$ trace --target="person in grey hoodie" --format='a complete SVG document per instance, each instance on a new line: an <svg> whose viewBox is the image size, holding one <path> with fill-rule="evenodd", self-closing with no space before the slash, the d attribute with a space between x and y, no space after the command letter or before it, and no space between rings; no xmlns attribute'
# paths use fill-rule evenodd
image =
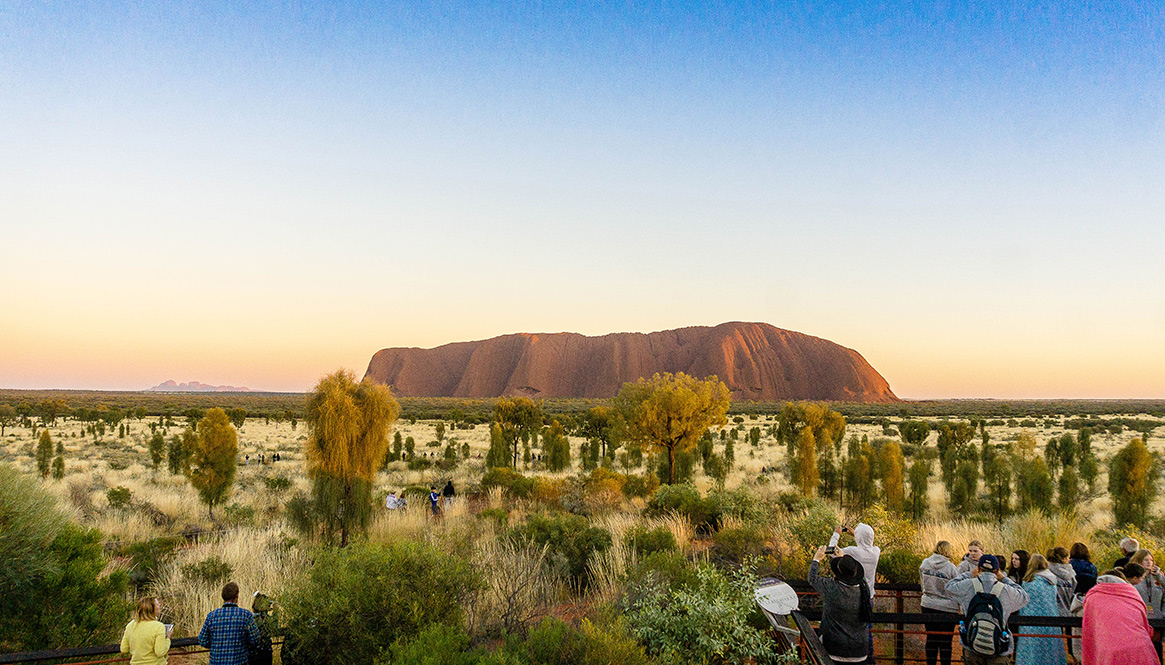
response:
<svg viewBox="0 0 1165 665"><path fill-rule="evenodd" d="M981 542L976 539L971 541L968 545L967 553L964 555L957 568L958 573L960 574L974 570L978 563L980 556L984 553Z"/></svg>
<svg viewBox="0 0 1165 665"><path fill-rule="evenodd" d="M869 658L869 622L872 609L870 596L862 566L855 558L849 555L831 558L830 562L833 578L818 575L820 564L826 553L826 547L818 547L809 569L808 582L817 592L822 600L823 612L820 627L822 643L832 660L841 663L865 663Z"/></svg>
<svg viewBox="0 0 1165 665"><path fill-rule="evenodd" d="M1076 586L1076 575L1075 570L1069 562L1069 550L1062 546L1057 546L1047 551L1046 556L1049 571L1057 577L1057 605L1059 616L1071 616L1070 610Z"/></svg>
<svg viewBox="0 0 1165 665"><path fill-rule="evenodd" d="M1005 586L998 595L1002 610L1002 619L1005 625L1011 615L1026 605L1029 599L1027 592L1002 572L994 556L985 554L978 557L977 567L973 570L962 573L947 583L946 590L959 605L960 613L965 616L970 602L976 593L972 579L978 578L985 592L992 593L994 585L1001 584ZM1014 650L1014 637L1010 637L1008 648L1000 656L992 657L983 656L963 646L963 658L965 665L1007 665Z"/></svg>
<svg viewBox="0 0 1165 665"><path fill-rule="evenodd" d="M874 532L871 526L860 522L853 530L855 545L842 548L835 556L850 555L862 565L868 585L871 597L875 595L875 581L876 571L880 556L880 548L874 545ZM836 548L841 534L846 528L842 526L837 526L829 541L828 548Z"/></svg>
<svg viewBox="0 0 1165 665"><path fill-rule="evenodd" d="M946 592L946 584L957 575L957 570L950 558L953 554L953 549L949 541L938 541L931 556L921 562L919 573L922 592L921 605L923 613L949 615L949 619L925 622L926 638L925 649L927 665L936 665L941 659L941 665L950 665L952 652L951 634L941 634L953 632L960 617L958 603Z"/></svg>

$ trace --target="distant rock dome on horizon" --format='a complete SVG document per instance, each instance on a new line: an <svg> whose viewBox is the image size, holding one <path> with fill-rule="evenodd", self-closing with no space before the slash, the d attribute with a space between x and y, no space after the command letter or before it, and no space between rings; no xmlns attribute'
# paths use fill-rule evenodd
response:
<svg viewBox="0 0 1165 665"><path fill-rule="evenodd" d="M702 378L715 374L729 387L734 400L777 401L791 399L867 402L899 402L885 379L856 351L825 339L782 329L766 323L729 322L712 327L700 326L648 333L616 333L590 337L575 333L514 333L484 340L452 343L428 349L395 347L380 350L372 356L365 377L387 384L397 396L487 398L503 396L610 398L626 383L661 372L681 372Z"/></svg>
<svg viewBox="0 0 1165 665"><path fill-rule="evenodd" d="M146 392L252 392L249 388L224 385L219 386L204 384L197 381L193 381L186 383L178 383L171 379L160 384L147 389Z"/></svg>

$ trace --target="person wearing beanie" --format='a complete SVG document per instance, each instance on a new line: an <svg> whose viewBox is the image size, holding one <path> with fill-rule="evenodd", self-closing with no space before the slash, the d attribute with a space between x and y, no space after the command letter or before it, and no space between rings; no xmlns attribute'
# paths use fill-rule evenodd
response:
<svg viewBox="0 0 1165 665"><path fill-rule="evenodd" d="M829 564L834 577L823 577L818 574L821 562L826 555L826 546L818 547L809 569L808 582L817 592L822 601L823 609L820 631L823 646L834 662L843 663L863 663L869 659L869 622L872 610L871 597L862 564L850 555L832 558Z"/></svg>
<svg viewBox="0 0 1165 665"><path fill-rule="evenodd" d="M947 592L958 602L961 614L965 617L969 606L976 593L974 580L978 579L984 592L994 593L994 586L1000 584L1004 585L998 594L1001 607L1003 623L1005 627L1010 616L1025 606L1029 600L1028 592L1004 574L994 556L987 554L978 557L975 568L958 575L946 585ZM1015 646L1014 637L1009 635L1009 644L1001 655L993 657L983 656L963 646L963 661L968 665L1005 665L1009 662Z"/></svg>

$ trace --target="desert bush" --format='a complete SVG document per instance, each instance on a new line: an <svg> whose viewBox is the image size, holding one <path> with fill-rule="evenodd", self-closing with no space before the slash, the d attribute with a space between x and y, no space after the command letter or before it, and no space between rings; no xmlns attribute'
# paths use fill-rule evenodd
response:
<svg viewBox="0 0 1165 665"><path fill-rule="evenodd" d="M288 595L283 605L286 629L290 644L284 644L284 662L309 663L369 663L398 640L412 638L431 623L460 626L464 618L461 602L480 587L480 581L469 565L424 543L402 540L385 546L358 543L339 550L319 550L306 575Z"/></svg>
<svg viewBox="0 0 1165 665"><path fill-rule="evenodd" d="M505 508L500 507L496 508L488 508L484 509L477 514L477 518L483 520L488 519L494 522L498 529L503 529L507 526L509 521L510 511Z"/></svg>
<svg viewBox="0 0 1165 665"><path fill-rule="evenodd" d="M102 550L100 531L71 525L59 510L54 499L31 478L7 466L0 466L0 547L4 554L0 559L0 652L98 644L115 640L130 607L126 601L127 577L121 570L105 574L108 564Z"/></svg>
<svg viewBox="0 0 1165 665"><path fill-rule="evenodd" d="M513 469L508 467L492 467L484 474L481 481L481 486L484 491L492 487L501 487L513 498L528 498L535 487L533 479L524 477Z"/></svg>
<svg viewBox="0 0 1165 665"><path fill-rule="evenodd" d="M528 516L526 523L512 529L510 535L517 540L547 547L553 567L570 578L577 584L585 586L588 561L594 553L606 550L612 542L610 533L604 529L592 526L586 518L577 515L563 514L554 515L536 514Z"/></svg>
<svg viewBox="0 0 1165 665"><path fill-rule="evenodd" d="M650 662L644 650L628 632L622 623L615 623L611 630L603 630L585 618L577 629L558 619L546 619L529 633L524 641L511 641L504 650L520 662L530 665L573 665L577 663L590 663L608 665L629 665L646 664Z"/></svg>
<svg viewBox="0 0 1165 665"><path fill-rule="evenodd" d="M256 514L256 510L253 505L234 502L227 506L224 510L225 521L229 524L234 525L244 525L252 523Z"/></svg>
<svg viewBox="0 0 1165 665"><path fill-rule="evenodd" d="M775 563L784 576L802 579L807 575L809 561L815 548L826 543L833 530L839 522L837 515L829 505L818 499L812 499L805 502L801 511L788 514L778 522L774 530L777 559Z"/></svg>
<svg viewBox="0 0 1165 665"><path fill-rule="evenodd" d="M741 485L730 490L714 489L709 492L706 501L710 505L717 505L722 515L736 517L747 523L759 524L768 521L770 517L770 512L761 499L745 485Z"/></svg>
<svg viewBox="0 0 1165 665"><path fill-rule="evenodd" d="M470 631L477 637L496 637L522 632L533 623L546 616L557 595L558 578L550 568L546 546L537 547L505 539L484 539L473 554L472 564L484 582L480 590L468 598L466 606Z"/></svg>
<svg viewBox="0 0 1165 665"><path fill-rule="evenodd" d="M378 665L480 665L484 654L470 649L470 636L463 627L435 623L424 627L413 640L398 639L385 654L378 659Z"/></svg>
<svg viewBox="0 0 1165 665"><path fill-rule="evenodd" d="M675 551L677 547L676 538L670 530L663 526L659 526L649 529L645 526L639 525L625 534L625 540L629 548L633 549L640 558L656 552L667 551Z"/></svg>
<svg viewBox="0 0 1165 665"><path fill-rule="evenodd" d="M749 620L754 608L753 592L755 580L751 570L743 569L733 572L725 572L705 564L695 567L693 585L672 589L655 585L631 604L627 613L632 632L661 663L712 663L771 662L776 656L771 647L772 642L765 631L751 627Z"/></svg>
<svg viewBox="0 0 1165 665"><path fill-rule="evenodd" d="M642 475L627 475L622 488L624 495L631 497L641 497L645 498L653 495L659 487L659 479L654 474L650 474Z"/></svg>
<svg viewBox="0 0 1165 665"><path fill-rule="evenodd" d="M281 476L269 476L264 478L264 484L267 490L274 493L280 493L292 488L292 482L289 478Z"/></svg>
<svg viewBox="0 0 1165 665"><path fill-rule="evenodd" d="M717 559L723 562L738 565L743 563L748 557L760 555L765 547L765 535L759 527L748 525L743 525L730 528L723 528L717 531L712 535L713 543L713 553Z"/></svg>
<svg viewBox="0 0 1165 665"><path fill-rule="evenodd" d="M883 549L877 565L877 575L889 582L900 583L919 583L919 567L925 556L903 549Z"/></svg>
<svg viewBox="0 0 1165 665"><path fill-rule="evenodd" d="M688 483L660 486L650 500L646 510L648 516L659 516L672 512L686 516L698 529L709 530L715 529L720 517L720 504L715 498L706 499L695 486Z"/></svg>
<svg viewBox="0 0 1165 665"><path fill-rule="evenodd" d="M129 559L130 568L128 572L128 580L134 584L138 591L143 591L156 580L165 565L172 560L177 549L186 541L182 537L161 537L133 543L126 545L119 550L118 555Z"/></svg>
<svg viewBox="0 0 1165 665"><path fill-rule="evenodd" d="M234 572L233 567L218 556L211 556L199 562L182 565L182 571L187 578L197 580L209 584L215 584L227 581Z"/></svg>
<svg viewBox="0 0 1165 665"><path fill-rule="evenodd" d="M128 507L132 500L132 491L124 486L120 486L111 488L107 491L106 496L108 504L111 508L118 509Z"/></svg>

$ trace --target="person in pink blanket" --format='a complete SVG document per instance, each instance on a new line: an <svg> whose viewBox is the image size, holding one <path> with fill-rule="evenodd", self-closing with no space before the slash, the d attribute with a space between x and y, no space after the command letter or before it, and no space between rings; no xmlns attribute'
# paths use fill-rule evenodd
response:
<svg viewBox="0 0 1165 665"><path fill-rule="evenodd" d="M1083 662L1089 665L1156 665L1160 663L1150 636L1151 632L1145 604L1137 590L1127 582L1119 571L1111 570L1098 577L1096 585L1086 593L1083 606L1083 627L1082 632Z"/></svg>

